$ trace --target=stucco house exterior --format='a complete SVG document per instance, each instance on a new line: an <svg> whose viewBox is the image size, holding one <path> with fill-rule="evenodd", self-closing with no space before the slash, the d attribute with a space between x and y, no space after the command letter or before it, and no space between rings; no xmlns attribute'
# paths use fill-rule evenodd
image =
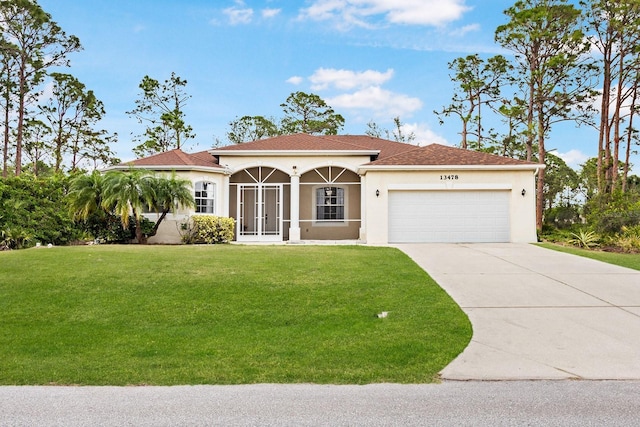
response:
<svg viewBox="0 0 640 427"><path fill-rule="evenodd" d="M187 212L175 212L168 216L151 243L176 243L180 241L180 225L194 215L230 216L236 219L235 240L239 242L293 242L313 240L352 240L370 244L421 242L536 242L535 215L535 175L544 165L436 144L421 147L365 136L317 136L297 134L281 136L189 154L177 149L119 165L116 169L143 168L162 173L175 172L193 183L196 208Z"/></svg>

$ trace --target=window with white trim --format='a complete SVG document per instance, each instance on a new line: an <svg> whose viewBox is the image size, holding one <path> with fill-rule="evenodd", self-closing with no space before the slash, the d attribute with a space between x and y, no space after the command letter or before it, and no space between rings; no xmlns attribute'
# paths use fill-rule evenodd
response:
<svg viewBox="0 0 640 427"><path fill-rule="evenodd" d="M195 203L196 213L202 213L211 214L215 213L215 184L211 182L205 181L199 181L195 183Z"/></svg>
<svg viewBox="0 0 640 427"><path fill-rule="evenodd" d="M338 187L320 187L316 189L316 221L343 221L345 218L345 192L344 188Z"/></svg>

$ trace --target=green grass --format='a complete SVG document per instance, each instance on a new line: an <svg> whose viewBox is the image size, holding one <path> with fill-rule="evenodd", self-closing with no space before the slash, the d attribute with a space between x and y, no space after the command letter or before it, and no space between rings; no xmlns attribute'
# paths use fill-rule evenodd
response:
<svg viewBox="0 0 640 427"><path fill-rule="evenodd" d="M355 246L131 246L62 247L33 249L0 253L0 384L165 385L190 384L305 383L363 384L384 382L425 383L436 381L438 372L466 347L472 334L468 318L441 288L405 255L396 249ZM387 319L374 317L380 311L389 311Z"/></svg>
<svg viewBox="0 0 640 427"><path fill-rule="evenodd" d="M640 270L640 254L617 253L594 250L579 249L577 248L548 243L543 243L538 246L562 252L568 253L585 257L620 266L629 268L631 269Z"/></svg>

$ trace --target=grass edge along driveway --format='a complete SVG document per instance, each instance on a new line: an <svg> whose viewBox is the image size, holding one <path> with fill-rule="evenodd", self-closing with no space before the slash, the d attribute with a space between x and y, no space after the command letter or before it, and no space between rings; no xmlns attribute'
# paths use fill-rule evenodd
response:
<svg viewBox="0 0 640 427"><path fill-rule="evenodd" d="M640 271L640 254L621 253L611 252L607 252L595 249L587 250L573 247L563 246L558 244L548 243L539 243L538 246L560 252L563 252L588 258L615 265Z"/></svg>
<svg viewBox="0 0 640 427"><path fill-rule="evenodd" d="M152 385L285 383L354 384L381 383L427 383L437 381L437 374L466 347L471 337L471 323L454 301L419 267L401 251L393 248L354 246L253 246L231 245L201 246L111 246L41 248L0 253L0 385ZM381 311L388 311L386 319L374 316Z"/></svg>

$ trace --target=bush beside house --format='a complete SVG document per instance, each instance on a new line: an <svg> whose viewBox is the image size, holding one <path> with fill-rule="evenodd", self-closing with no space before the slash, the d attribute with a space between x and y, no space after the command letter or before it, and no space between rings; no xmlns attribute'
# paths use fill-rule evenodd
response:
<svg viewBox="0 0 640 427"><path fill-rule="evenodd" d="M209 215L205 216L195 216L190 218L187 222L183 224L183 242L189 244L213 244L230 242L234 238L235 221L233 218Z"/></svg>

